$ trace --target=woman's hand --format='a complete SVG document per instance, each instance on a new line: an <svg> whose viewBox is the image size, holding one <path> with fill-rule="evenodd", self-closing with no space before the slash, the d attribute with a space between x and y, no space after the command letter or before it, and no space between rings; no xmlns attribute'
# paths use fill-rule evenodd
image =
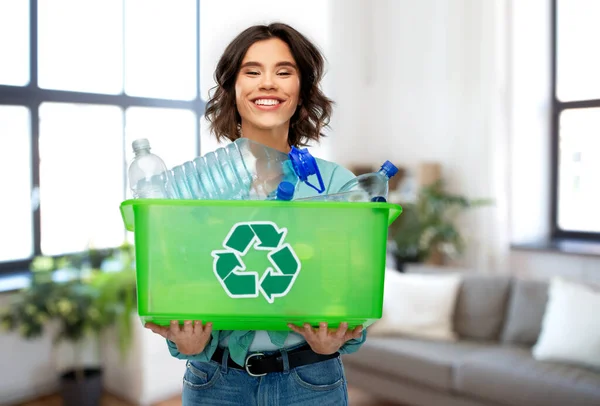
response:
<svg viewBox="0 0 600 406"><path fill-rule="evenodd" d="M341 323L338 329L328 328L328 323L321 322L318 329L312 328L311 324L305 323L303 327L298 327L292 324L287 324L292 330L303 336L314 352L326 355L336 353L349 339L357 339L361 337L363 326L357 326L352 330L348 330L348 323Z"/></svg>
<svg viewBox="0 0 600 406"><path fill-rule="evenodd" d="M149 322L145 324L145 327L167 339L175 343L179 352L185 355L194 355L202 352L210 339L212 331L212 323L207 323L203 326L201 321L193 321L187 320L181 327L178 321L172 319L170 326L162 326Z"/></svg>

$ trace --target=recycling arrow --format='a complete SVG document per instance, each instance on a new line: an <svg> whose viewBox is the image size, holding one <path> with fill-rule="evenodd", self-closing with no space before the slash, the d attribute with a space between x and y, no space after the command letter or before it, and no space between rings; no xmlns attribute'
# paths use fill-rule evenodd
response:
<svg viewBox="0 0 600 406"><path fill-rule="evenodd" d="M232 229L230 233L225 242L225 247L243 253L249 249L253 240L254 240L255 236L254 232L251 227L247 224L240 224L240 225Z"/></svg>
<svg viewBox="0 0 600 406"><path fill-rule="evenodd" d="M213 258L213 270L217 278L227 294L233 298L255 298L261 293L269 303L273 303L275 298L284 296L290 291L301 268L301 264L292 247L287 243L283 243L287 232L286 228L279 228L275 223L267 221L259 221L257 222L241 222L233 225L223 242L223 249L214 250L211 254ZM243 258L251 248L270 251L267 256L272 266L264 270L260 276L258 272L246 270Z"/></svg>
<svg viewBox="0 0 600 406"><path fill-rule="evenodd" d="M257 297L256 290L253 286L255 283L256 273L245 273L239 272L244 270L242 261L238 258L237 254L225 251L224 251L214 253L215 261L215 271L219 279L223 281L229 291L238 297Z"/></svg>

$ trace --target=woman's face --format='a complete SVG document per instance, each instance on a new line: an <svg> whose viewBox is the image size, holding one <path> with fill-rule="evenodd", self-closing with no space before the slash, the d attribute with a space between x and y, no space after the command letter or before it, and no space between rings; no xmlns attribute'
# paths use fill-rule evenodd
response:
<svg viewBox="0 0 600 406"><path fill-rule="evenodd" d="M254 43L248 50L243 59L235 84L236 104L244 127L250 126L263 130L271 130L283 127L288 128L290 119L293 115L299 103L300 79L298 68L287 44L278 38L274 38Z"/></svg>

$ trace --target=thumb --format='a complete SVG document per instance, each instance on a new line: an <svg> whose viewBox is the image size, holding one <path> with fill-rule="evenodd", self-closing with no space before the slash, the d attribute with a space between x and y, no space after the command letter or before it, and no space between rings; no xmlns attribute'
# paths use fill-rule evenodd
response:
<svg viewBox="0 0 600 406"><path fill-rule="evenodd" d="M161 326L158 325L154 323L149 322L144 325L144 327L150 330L154 333L160 335L166 339L167 339L168 328Z"/></svg>

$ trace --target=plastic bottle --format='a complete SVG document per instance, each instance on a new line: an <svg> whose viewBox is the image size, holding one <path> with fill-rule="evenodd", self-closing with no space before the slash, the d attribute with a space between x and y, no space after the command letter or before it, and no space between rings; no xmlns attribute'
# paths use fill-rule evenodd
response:
<svg viewBox="0 0 600 406"><path fill-rule="evenodd" d="M246 138L240 138L226 146L172 168L162 177L157 177L156 182L163 181L166 198L181 199L227 200L260 200L277 198L277 189L282 182L288 182L295 189L301 180L322 194L325 189L315 158L305 149L292 148L289 155ZM313 175L317 176L318 186L311 184L308 179Z"/></svg>
<svg viewBox="0 0 600 406"><path fill-rule="evenodd" d="M276 192L275 196L270 196L267 200L291 201L293 198L295 190L295 186L293 183L286 181L282 181L279 185Z"/></svg>
<svg viewBox="0 0 600 406"><path fill-rule="evenodd" d="M345 184L338 192L339 193L362 190L367 193L370 201L387 201L389 188L388 184L390 178L394 176L398 171L398 168L389 161L385 161L379 171L360 175Z"/></svg>
<svg viewBox="0 0 600 406"><path fill-rule="evenodd" d="M165 164L159 156L150 152L150 142L146 139L139 139L134 141L132 145L135 156L128 169L128 173L129 185L134 198L164 198L166 194L165 186L167 185L167 180L166 175L167 169Z"/></svg>
<svg viewBox="0 0 600 406"><path fill-rule="evenodd" d="M352 190L344 192L329 194L325 194L321 195L295 199L295 201L311 201L334 202L369 202L370 200L369 194L363 190Z"/></svg>

